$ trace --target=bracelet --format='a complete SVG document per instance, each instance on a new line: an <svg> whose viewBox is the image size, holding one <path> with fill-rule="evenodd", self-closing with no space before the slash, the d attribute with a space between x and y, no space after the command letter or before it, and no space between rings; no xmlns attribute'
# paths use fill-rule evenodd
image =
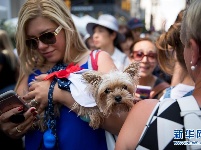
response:
<svg viewBox="0 0 201 150"><path fill-rule="evenodd" d="M80 119L88 123L91 121L89 115L85 116L80 116Z"/></svg>

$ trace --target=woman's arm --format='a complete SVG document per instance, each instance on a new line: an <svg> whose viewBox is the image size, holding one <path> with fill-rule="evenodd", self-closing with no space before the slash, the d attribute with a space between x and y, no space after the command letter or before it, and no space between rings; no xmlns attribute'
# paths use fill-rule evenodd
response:
<svg viewBox="0 0 201 150"><path fill-rule="evenodd" d="M118 113L114 114L114 113L112 114L107 118L105 118L103 124L101 125L101 129L102 128L115 135L118 135L123 125L124 121L125 121L128 114L128 112L123 112L120 114L116 114Z"/></svg>
<svg viewBox="0 0 201 150"><path fill-rule="evenodd" d="M125 113L121 113L121 115L117 114L112 114L107 118L105 118L104 123L100 127L116 135L118 135L119 132L123 124L128 113L126 111ZM113 62L110 55L106 52L102 51L99 54L98 59L98 63L97 61L98 67L98 71L103 73L107 73L112 70L115 69L116 69L116 67ZM74 103L75 102L70 93L63 90L59 89L57 85L56 84L54 91L54 100L58 102L63 104L69 108L72 108L72 106Z"/></svg>
<svg viewBox="0 0 201 150"><path fill-rule="evenodd" d="M112 70L117 69L111 57L107 52L103 51L102 50L99 54L98 59L98 63L97 61L98 67L98 71L103 73L107 73Z"/></svg>
<svg viewBox="0 0 201 150"><path fill-rule="evenodd" d="M16 92L19 96L23 97L24 95L28 93L28 76L26 76L24 75L21 81L16 90Z"/></svg>
<svg viewBox="0 0 201 150"><path fill-rule="evenodd" d="M3 132L12 138L17 138L21 137L29 130L36 118L37 112L36 113L36 108L32 107L27 110L23 115L25 118L25 120L21 123L12 123L9 119L12 115L17 114L23 111L23 108L19 106L19 107L14 108L0 115L0 127ZM24 94L28 87L27 84L27 77L23 77L23 78L20 83L16 91L19 96L23 97ZM17 129L21 131L22 132L18 132Z"/></svg>
<svg viewBox="0 0 201 150"><path fill-rule="evenodd" d="M46 105L47 107L47 100L45 102L44 99L47 99L48 87L50 86L50 81L42 81L42 79L47 75L42 75L36 78L37 81L40 81L32 84L30 90L32 92L29 92L29 97L26 96L26 98L29 98L34 96L35 94L35 98L40 104L38 111L39 113L43 110ZM106 118L102 127L103 128L108 131L112 133L117 135L118 134L127 115L127 113L121 113L123 114L119 116L118 114L113 114L107 118ZM75 101L70 93L64 90L59 89L57 83L54 88L53 95L53 99L57 104L57 102L62 104L71 109ZM111 70L116 69L116 67L113 62L109 54L103 51L102 50L99 54L98 60L97 65L98 63L98 71L103 73L107 73Z"/></svg>
<svg viewBox="0 0 201 150"><path fill-rule="evenodd" d="M122 127L118 136L118 138L115 146L115 150L134 150L136 147L139 141L140 137L147 122L154 108L158 102L158 100L152 99L146 99L148 100L143 100L135 104L132 109L129 113L127 118L126 118L125 122Z"/></svg>

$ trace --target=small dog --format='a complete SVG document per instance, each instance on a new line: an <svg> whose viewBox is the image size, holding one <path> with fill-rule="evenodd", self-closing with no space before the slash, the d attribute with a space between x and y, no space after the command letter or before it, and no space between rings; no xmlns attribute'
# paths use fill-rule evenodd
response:
<svg viewBox="0 0 201 150"><path fill-rule="evenodd" d="M99 72L95 71L88 71L82 74L83 81L88 85L87 88L88 92L94 97L96 103L96 107L86 107L82 106L76 102L74 104L72 108L72 110L76 109L78 112L78 116L82 116L89 117L90 121L89 126L90 126L94 129L97 129L103 121L105 117L107 117L112 113L119 113L123 112L128 111L132 108L134 99L134 94L136 90L136 87L138 83L139 75L139 63L137 62L133 62L135 63L132 63L123 71L114 70L107 74L100 74Z"/></svg>

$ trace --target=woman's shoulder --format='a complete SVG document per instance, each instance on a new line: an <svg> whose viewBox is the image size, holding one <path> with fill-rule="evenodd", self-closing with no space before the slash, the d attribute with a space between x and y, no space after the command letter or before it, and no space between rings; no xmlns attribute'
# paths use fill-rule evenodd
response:
<svg viewBox="0 0 201 150"><path fill-rule="evenodd" d="M108 53L104 51L100 50L99 54L97 59L98 71L103 73L107 73L111 70L116 69L116 67L109 53Z"/></svg>
<svg viewBox="0 0 201 150"><path fill-rule="evenodd" d="M101 57L107 57L105 58L110 57L112 57L108 54L110 53L107 53L107 52L100 49L95 49L97 50L92 50L90 54L90 56L95 58L98 57L96 58Z"/></svg>
<svg viewBox="0 0 201 150"><path fill-rule="evenodd" d="M158 100L156 99L143 99L145 100L140 100L139 102L134 105L134 106L137 105L143 105L144 106L152 104L158 103Z"/></svg>
<svg viewBox="0 0 201 150"><path fill-rule="evenodd" d="M131 110L131 114L132 113L138 116L142 116L142 117L147 115L148 116L150 115L154 108L159 102L157 99L145 99L143 100L142 100L136 103Z"/></svg>
<svg viewBox="0 0 201 150"><path fill-rule="evenodd" d="M126 119L122 127L118 136L116 147L118 147L118 149L123 149L124 146L122 145L126 145L132 149L132 148L134 149L138 143L145 127L146 127L147 121L148 123L150 119L149 119L156 107L159 102L158 100L152 99L146 99L140 101L133 106ZM128 146L129 145L131 146Z"/></svg>

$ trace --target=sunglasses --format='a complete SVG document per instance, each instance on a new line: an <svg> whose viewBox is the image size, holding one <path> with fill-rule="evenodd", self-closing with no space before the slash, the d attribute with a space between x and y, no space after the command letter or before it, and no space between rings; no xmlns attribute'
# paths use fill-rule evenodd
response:
<svg viewBox="0 0 201 150"><path fill-rule="evenodd" d="M152 52L150 52L146 55L141 51L133 51L132 54L132 58L137 61L140 61L146 56L148 60L150 62L155 62L156 60L156 53Z"/></svg>
<svg viewBox="0 0 201 150"><path fill-rule="evenodd" d="M26 40L26 46L31 49L34 50L38 49L38 47L39 39L42 43L47 44L55 44L56 42L56 35L61 31L62 27L63 26L59 26L54 32L46 32L42 34L38 37L31 38Z"/></svg>

